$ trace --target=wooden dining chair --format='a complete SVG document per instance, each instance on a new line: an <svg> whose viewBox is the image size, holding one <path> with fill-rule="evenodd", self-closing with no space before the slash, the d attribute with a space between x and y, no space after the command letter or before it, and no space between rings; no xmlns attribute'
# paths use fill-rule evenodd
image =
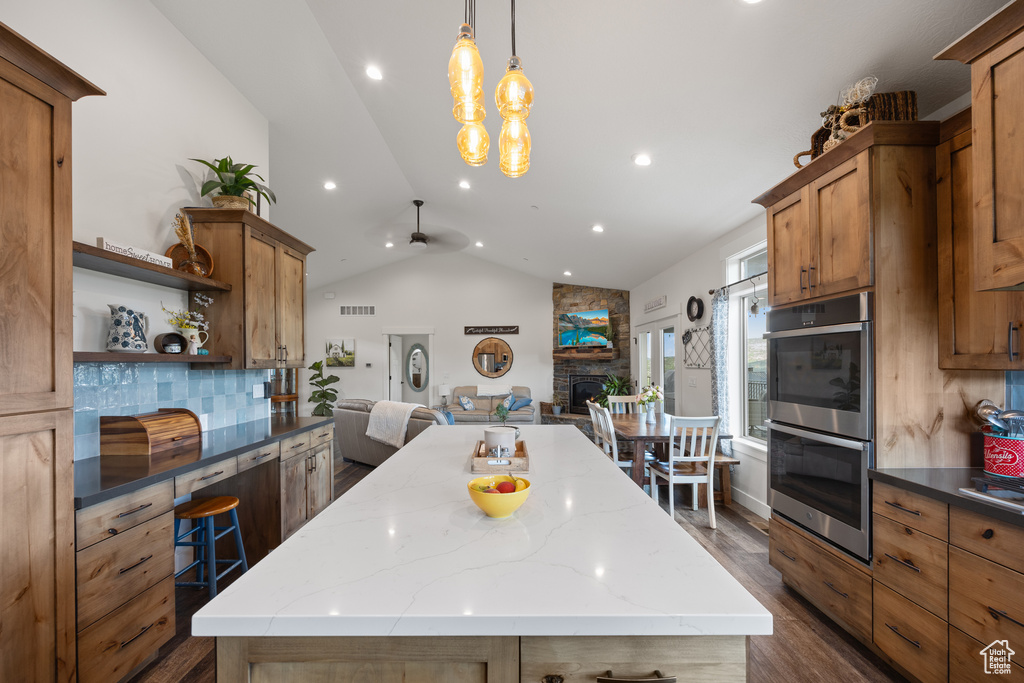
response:
<svg viewBox="0 0 1024 683"><path fill-rule="evenodd" d="M638 412L637 398L634 394L629 396L608 396L608 410L614 414L632 414Z"/></svg>
<svg viewBox="0 0 1024 683"><path fill-rule="evenodd" d="M671 417L671 433L668 450L669 461L656 461L648 463L652 497L657 503L659 479L668 484L668 513L674 516L674 483L692 484L692 507L695 511L698 506L698 485L702 483L707 485L707 499L710 528L716 529L714 506L714 459L717 448L720 418L716 416L704 417Z"/></svg>
<svg viewBox="0 0 1024 683"><path fill-rule="evenodd" d="M601 406L594 402L588 400L586 403L591 419L596 444L603 447L604 441L603 430L599 420L597 411L601 409Z"/></svg>
<svg viewBox="0 0 1024 683"><path fill-rule="evenodd" d="M632 460L624 459L620 457L617 443L609 409L592 402L588 401L586 405L595 419L595 433L600 434L602 448L615 464L624 470L632 468Z"/></svg>

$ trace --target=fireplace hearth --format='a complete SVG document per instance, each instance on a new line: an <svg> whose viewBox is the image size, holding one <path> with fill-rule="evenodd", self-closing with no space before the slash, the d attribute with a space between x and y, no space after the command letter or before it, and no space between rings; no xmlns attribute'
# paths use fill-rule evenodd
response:
<svg viewBox="0 0 1024 683"><path fill-rule="evenodd" d="M570 374L568 382L569 399L568 403L569 413L586 415L590 413L586 406L586 401L592 401L601 391L606 379L605 375L574 375Z"/></svg>

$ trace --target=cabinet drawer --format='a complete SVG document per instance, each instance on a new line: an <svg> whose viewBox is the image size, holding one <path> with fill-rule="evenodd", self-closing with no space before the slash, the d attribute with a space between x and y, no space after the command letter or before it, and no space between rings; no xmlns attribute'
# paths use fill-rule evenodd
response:
<svg viewBox="0 0 1024 683"><path fill-rule="evenodd" d="M874 643L897 663L924 683L947 680L948 660L948 639L947 626L944 621L876 581L874 585Z"/></svg>
<svg viewBox="0 0 1024 683"><path fill-rule="evenodd" d="M948 539L948 504L876 481L873 484L872 509L873 513L883 516L944 541Z"/></svg>
<svg viewBox="0 0 1024 683"><path fill-rule="evenodd" d="M221 461L176 477L174 481L175 497L179 497L194 492L214 483L235 475L237 471L237 458L228 458Z"/></svg>
<svg viewBox="0 0 1024 683"><path fill-rule="evenodd" d="M945 542L876 514L873 518L873 578L925 608L945 620L947 615L947 586L948 546Z"/></svg>
<svg viewBox="0 0 1024 683"><path fill-rule="evenodd" d="M241 472L270 461L280 456L280 442L276 442L257 448L237 456L237 471Z"/></svg>
<svg viewBox="0 0 1024 683"><path fill-rule="evenodd" d="M542 681L547 676L559 676L564 683L590 683L610 670L617 677L647 680L655 670L661 670L665 676L677 676L680 681L746 681L747 638L743 636L665 636L589 637L569 637L521 637L520 642L520 681Z"/></svg>
<svg viewBox="0 0 1024 683"><path fill-rule="evenodd" d="M803 594L831 617L866 640L871 638L872 593L871 577L866 570L817 546L817 542L811 540L795 529L773 518L770 523L770 564L781 572L785 582Z"/></svg>
<svg viewBox="0 0 1024 683"><path fill-rule="evenodd" d="M986 671L986 659L981 652L988 646L968 636L955 627L949 626L949 681L954 682L986 679L989 672L997 674L1000 670L994 661L991 669ZM1024 682L1024 670L1011 655L1011 663L1008 673L1000 674L996 680L1020 683Z"/></svg>
<svg viewBox="0 0 1024 683"><path fill-rule="evenodd" d="M173 543L173 512L168 512L102 543L95 544L76 554L78 604L78 630L82 629L170 575L174 572Z"/></svg>
<svg viewBox="0 0 1024 683"><path fill-rule="evenodd" d="M334 432L334 425L328 423L310 431L311 439L310 445L313 447L324 444L328 444L333 440Z"/></svg>
<svg viewBox="0 0 1024 683"><path fill-rule="evenodd" d="M175 601L173 577L169 577L78 634L78 683L106 683L119 680L141 663L172 637L175 631Z"/></svg>
<svg viewBox="0 0 1024 683"><path fill-rule="evenodd" d="M967 634L987 644L997 640L1009 639L1011 643L1024 643L1024 575L952 546L949 550L949 622Z"/></svg>
<svg viewBox="0 0 1024 683"><path fill-rule="evenodd" d="M1024 571L1024 528L998 521L980 514L951 506L950 511L950 543L985 558L1018 571Z"/></svg>
<svg viewBox="0 0 1024 683"><path fill-rule="evenodd" d="M132 527L162 514L173 508L174 491L173 482L168 480L133 493L76 511L76 525L77 531L76 548L81 550L93 544L118 534Z"/></svg>
<svg viewBox="0 0 1024 683"><path fill-rule="evenodd" d="M281 452L281 458L286 459L292 456L303 452L310 449L311 443L312 431L307 431L300 434L289 437L281 440L280 444Z"/></svg>

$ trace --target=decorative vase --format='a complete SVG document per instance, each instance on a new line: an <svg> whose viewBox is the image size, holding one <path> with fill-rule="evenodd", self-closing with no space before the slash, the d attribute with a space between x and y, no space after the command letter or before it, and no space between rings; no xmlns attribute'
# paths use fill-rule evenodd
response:
<svg viewBox="0 0 1024 683"><path fill-rule="evenodd" d="M212 203L216 208L229 209L250 209L250 203L247 197L243 196L221 195L216 195L211 198Z"/></svg>
<svg viewBox="0 0 1024 683"><path fill-rule="evenodd" d="M655 404L651 403L646 408L646 423L650 424L654 424L657 422L655 414Z"/></svg>
<svg viewBox="0 0 1024 683"><path fill-rule="evenodd" d="M108 351L142 353L148 350L148 343L145 335L148 330L148 316L141 311L137 311L122 305L107 304L111 312L111 318L110 327L108 331L106 347Z"/></svg>
<svg viewBox="0 0 1024 683"><path fill-rule="evenodd" d="M188 355L198 355L200 349L208 340L208 333L202 330L195 328L178 328L178 332L187 340L187 348L185 352ZM207 335L202 339L201 335Z"/></svg>
<svg viewBox="0 0 1024 683"><path fill-rule="evenodd" d="M562 406L558 405L553 405L552 408L552 413L555 415L560 415L562 410Z"/></svg>

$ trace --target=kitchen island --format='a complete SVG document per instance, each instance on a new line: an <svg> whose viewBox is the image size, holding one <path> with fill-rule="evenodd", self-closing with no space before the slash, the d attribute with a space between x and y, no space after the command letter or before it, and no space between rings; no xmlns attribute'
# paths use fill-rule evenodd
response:
<svg viewBox="0 0 1024 683"><path fill-rule="evenodd" d="M193 635L217 637L218 681L341 679L370 675L372 680L492 681L591 680L611 669L616 676L650 676L656 669L681 680L746 680L747 636L772 633L772 616L732 576L575 427L528 425L521 429L530 454L531 496L510 519L489 519L468 499L469 455L483 431L479 426L430 427L194 615Z"/></svg>

